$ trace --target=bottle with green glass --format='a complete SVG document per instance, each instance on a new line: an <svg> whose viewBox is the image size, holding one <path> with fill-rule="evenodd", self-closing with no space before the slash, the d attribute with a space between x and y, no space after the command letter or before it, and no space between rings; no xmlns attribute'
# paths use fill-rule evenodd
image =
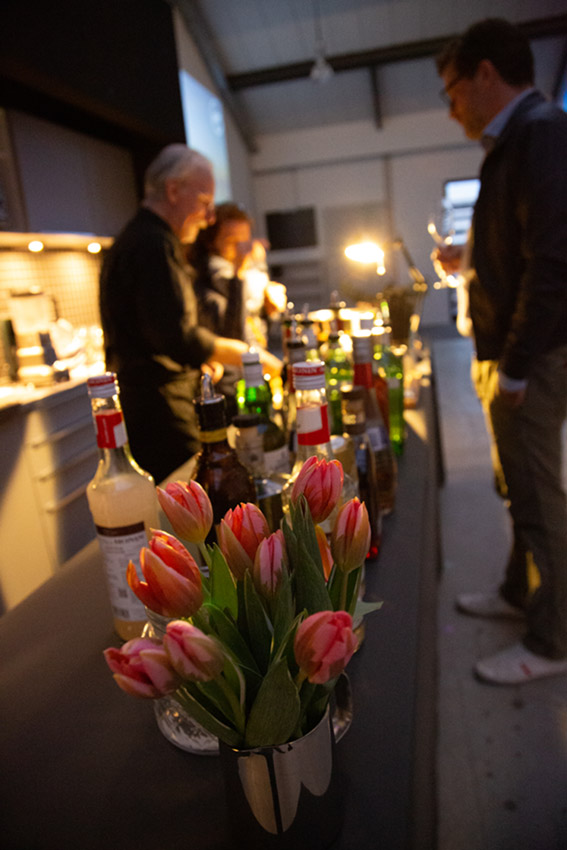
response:
<svg viewBox="0 0 567 850"><path fill-rule="evenodd" d="M252 350L242 355L242 362L245 385L243 403L239 406L242 413L256 414L259 418L258 430L262 436L265 467L267 475L274 473L290 473L290 456L286 433L274 420L272 414L272 400L270 388L264 377L258 352Z"/></svg>
<svg viewBox="0 0 567 850"><path fill-rule="evenodd" d="M344 385L353 383L353 367L351 357L341 344L341 336L338 332L330 331L323 359L325 364L325 375L331 432L331 434L343 434L344 430L342 416L341 389Z"/></svg>
<svg viewBox="0 0 567 850"><path fill-rule="evenodd" d="M389 428L390 440L394 453L399 456L403 451L405 436L404 405L404 377L403 358L407 347L403 345L395 346L390 344L389 334L387 332L383 335L382 344L382 356L379 362L379 371L386 381L388 390Z"/></svg>

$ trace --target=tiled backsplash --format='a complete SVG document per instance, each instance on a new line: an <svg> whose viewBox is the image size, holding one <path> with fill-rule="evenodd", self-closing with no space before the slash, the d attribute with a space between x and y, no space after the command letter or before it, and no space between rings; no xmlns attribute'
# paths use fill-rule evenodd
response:
<svg viewBox="0 0 567 850"><path fill-rule="evenodd" d="M38 286L55 299L59 317L66 319L76 328L83 326L100 325L98 301L98 283L103 253L92 255L85 251L51 250L33 254L26 250L0 250L0 317L9 318L8 301L10 290ZM0 366L5 355L0 348Z"/></svg>

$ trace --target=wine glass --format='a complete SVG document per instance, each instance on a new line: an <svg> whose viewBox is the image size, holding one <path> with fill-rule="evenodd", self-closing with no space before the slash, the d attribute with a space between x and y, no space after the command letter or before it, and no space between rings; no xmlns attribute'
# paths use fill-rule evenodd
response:
<svg viewBox="0 0 567 850"><path fill-rule="evenodd" d="M453 205L446 199L442 199L431 212L429 216L427 229L434 242L438 249L448 248L454 244L455 230L454 221L455 215ZM458 283L458 279L456 275L446 273L439 262L436 262L434 253L432 259L435 270L439 276L439 280L434 283L434 288L439 289L448 287L455 288Z"/></svg>

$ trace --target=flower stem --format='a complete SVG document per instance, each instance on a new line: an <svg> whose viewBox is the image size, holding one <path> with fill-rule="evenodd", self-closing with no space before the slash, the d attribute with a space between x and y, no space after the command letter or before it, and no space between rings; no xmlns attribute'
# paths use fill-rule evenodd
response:
<svg viewBox="0 0 567 850"><path fill-rule="evenodd" d="M340 603L340 610L346 610L346 600L349 575L346 571L341 574L341 580Z"/></svg>
<svg viewBox="0 0 567 850"><path fill-rule="evenodd" d="M216 680L220 686L228 700L232 710L234 719L234 722L238 732L244 737L245 729L245 720L242 708L236 695L222 674Z"/></svg>
<svg viewBox="0 0 567 850"><path fill-rule="evenodd" d="M199 542L197 545L205 563L210 570L211 564L211 560L206 544L203 542Z"/></svg>

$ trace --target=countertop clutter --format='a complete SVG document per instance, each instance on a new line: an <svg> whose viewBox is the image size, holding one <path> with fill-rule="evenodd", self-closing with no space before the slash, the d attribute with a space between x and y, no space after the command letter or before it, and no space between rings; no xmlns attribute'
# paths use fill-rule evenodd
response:
<svg viewBox="0 0 567 850"><path fill-rule="evenodd" d="M112 619L97 542L93 541L71 558L67 565L0 620L0 760L6 780L2 792L2 845L10 850L48 850L76 846L86 850L107 850L109 838L124 850L182 849L192 835L201 850L229 850L221 769L217 758L191 755L172 746L158 731L151 702L129 698L116 686L102 656L103 648L120 643L112 630ZM380 847L384 850L424 850L434 844L435 659L435 585L439 571L438 510L439 460L434 395L425 378L417 409L406 411L407 437L399 465L397 508L385 521L383 545L378 560L366 567L366 599L384 601L383 608L367 620L365 641L347 668L353 691L354 715L351 728L337 746L346 804L346 822L334 850Z"/></svg>

